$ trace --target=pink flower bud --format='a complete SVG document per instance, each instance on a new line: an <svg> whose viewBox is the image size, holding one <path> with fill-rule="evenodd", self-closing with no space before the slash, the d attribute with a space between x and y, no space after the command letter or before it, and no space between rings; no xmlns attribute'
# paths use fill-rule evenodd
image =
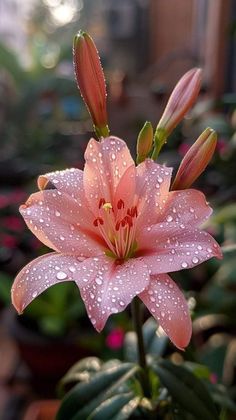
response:
<svg viewBox="0 0 236 420"><path fill-rule="evenodd" d="M201 82L202 70L197 68L193 68L183 75L175 87L169 99L163 114L159 122L157 127L160 128L165 129L167 136L168 136L182 119L192 106L196 99L199 93Z"/></svg>
<svg viewBox="0 0 236 420"><path fill-rule="evenodd" d="M197 68L193 68L183 75L175 87L169 99L165 109L161 118L157 126L154 137L155 139L155 147L154 152L152 158L156 159L159 153L167 138L178 124L182 120L185 115L190 109L198 96L201 84L202 70Z"/></svg>
<svg viewBox="0 0 236 420"><path fill-rule="evenodd" d="M96 134L100 137L107 137L109 134L109 129L107 123L106 94L106 88L103 70L101 64L97 49L91 37L85 32L80 31L74 38L73 51L74 65L76 80L83 99L91 115L93 121Z"/></svg>
<svg viewBox="0 0 236 420"><path fill-rule="evenodd" d="M201 174L205 169L212 157L216 146L217 140L217 135L215 131L208 127L199 137L196 141L188 151L181 162L177 173L174 181L171 188L173 190L177 190L189 188L193 183Z"/></svg>
<svg viewBox="0 0 236 420"><path fill-rule="evenodd" d="M153 130L152 125L150 122L146 121L140 132L138 136L137 143L137 163L140 163L146 159L152 148L153 140Z"/></svg>

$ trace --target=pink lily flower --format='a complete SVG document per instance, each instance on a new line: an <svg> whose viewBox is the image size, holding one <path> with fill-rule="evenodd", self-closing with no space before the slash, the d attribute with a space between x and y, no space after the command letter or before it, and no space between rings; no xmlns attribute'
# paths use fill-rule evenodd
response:
<svg viewBox="0 0 236 420"><path fill-rule="evenodd" d="M12 287L12 301L19 314L38 295L50 286L63 281L74 281L79 288L91 321L97 331L101 331L110 315L124 310L137 294L160 324L174 344L181 350L189 344L192 328L187 303L181 291L167 273L193 267L214 256L221 259L221 250L216 241L206 232L202 231L199 227L210 215L212 211L201 192L195 190L169 191L171 176L171 169L147 159L136 167L128 149L124 141L115 137L108 137L99 142L93 139L89 141L85 154L85 170L71 169L47 174L39 177L38 184L41 191L31 195L25 205L21 206L20 210L28 226L37 237L55 252L41 256L27 265L17 276Z"/></svg>

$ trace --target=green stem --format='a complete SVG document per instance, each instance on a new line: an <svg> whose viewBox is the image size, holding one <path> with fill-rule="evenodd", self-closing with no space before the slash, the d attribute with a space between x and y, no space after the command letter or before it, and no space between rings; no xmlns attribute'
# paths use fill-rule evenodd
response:
<svg viewBox="0 0 236 420"><path fill-rule="evenodd" d="M151 156L151 159L155 161L157 158L163 146L167 139L167 133L165 129L160 127L157 127L157 128L154 135L154 148L153 152Z"/></svg>
<svg viewBox="0 0 236 420"><path fill-rule="evenodd" d="M99 139L100 139L104 137L104 138L109 136L110 131L108 125L102 126L99 127L94 125L94 130Z"/></svg>
<svg viewBox="0 0 236 420"><path fill-rule="evenodd" d="M142 319L140 307L140 302L139 300L136 296L131 303L132 315L134 327L137 337L138 354L139 364L142 369L141 378L141 384L143 389L144 395L148 398L152 397L151 396L150 385L147 366L146 359L144 343L142 329Z"/></svg>

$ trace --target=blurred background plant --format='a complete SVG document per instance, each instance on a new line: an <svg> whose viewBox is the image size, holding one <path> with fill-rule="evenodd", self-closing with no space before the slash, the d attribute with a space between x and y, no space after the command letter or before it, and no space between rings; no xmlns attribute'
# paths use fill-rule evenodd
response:
<svg viewBox="0 0 236 420"><path fill-rule="evenodd" d="M74 82L71 47L74 34L82 27L92 34L100 51L108 83L108 106L110 126L113 133L126 139L134 154L136 145L136 137L145 120L150 120L155 126L168 96L179 77L192 66L202 66L204 83L199 99L193 110L167 141L159 160L177 168L180 161L193 142L206 127L214 128L218 134L217 149L211 163L195 185L205 192L215 212L206 227L225 248L223 262L211 261L188 272L184 271L175 275L176 281L186 290L193 319L194 332L191 345L184 354L175 350L171 344L165 342L158 355L176 365L184 365L206 381L213 394L222 419L234 418L236 382L235 372L236 358L236 320L235 316L236 298L236 207L235 162L236 158L235 27L235 2L228 0L217 0L214 4L209 0L194 1L184 0L177 11L173 0L168 2L129 0L122 1L88 0L55 0L33 1L1 0L0 5L1 14L0 37L0 132L1 143L0 166L0 235L1 239L0 260L0 305L3 310L9 307L9 292L15 273L29 261L47 251L25 227L17 208L35 188L37 175L70 166L83 167L83 153L92 131L92 125ZM111 357L131 361L127 354L128 339L126 333L131 327L128 313L113 317L102 335L95 334L89 325L77 290L72 283L51 288L31 305L21 319L20 323L54 342L60 355L61 340L76 338L86 351L76 350L73 362L80 356L94 355L106 361ZM155 393L162 402L160 415L176 419L185 417L172 412L176 404L181 404L160 377ZM9 373L3 377L0 387L5 391L8 382L14 390L19 382L28 384L29 378L22 369L22 354L17 353ZM23 400L17 400L18 412L32 398L44 395L53 396L52 388L46 393L45 378L41 380L41 387L31 394L27 387ZM0 406L6 419L16 419L16 411L12 414L5 408L12 397L8 393ZM8 321L1 343L11 334L16 338ZM37 348L38 338L33 338ZM5 347L0 343L3 355Z"/></svg>

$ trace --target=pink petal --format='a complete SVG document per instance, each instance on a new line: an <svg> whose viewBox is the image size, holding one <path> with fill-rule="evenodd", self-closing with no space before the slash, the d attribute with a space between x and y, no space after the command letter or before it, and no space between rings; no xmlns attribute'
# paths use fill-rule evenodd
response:
<svg viewBox="0 0 236 420"><path fill-rule="evenodd" d="M135 259L131 259L119 265L113 260L105 256L98 256L100 257L87 259L79 266L80 275L77 282L89 316L93 325L97 331L101 331L106 323L108 317L113 313L117 313L123 311L133 298L147 287L149 280L149 274L145 265L142 261Z"/></svg>
<svg viewBox="0 0 236 420"><path fill-rule="evenodd" d="M137 186L136 191L138 198L138 224L140 228L139 230L142 230L143 226L151 225L157 222L158 216L163 207L168 196L171 178L172 168L168 168L157 164L149 159L147 159L137 167L137 173L136 184Z"/></svg>
<svg viewBox="0 0 236 420"><path fill-rule="evenodd" d="M139 249L137 256L140 256L151 271L151 274L155 274L171 272L193 267L213 257L222 258L221 250L218 244L211 235L206 232L195 229L190 230L184 229L171 230L167 223L167 222L150 227L149 235L146 235L145 240L142 245L142 249Z"/></svg>
<svg viewBox="0 0 236 420"><path fill-rule="evenodd" d="M188 345L191 337L192 329L191 320L188 309L187 303L183 294L172 279L168 275L164 274L162 275L152 276L149 285L139 296L151 313L159 323L176 347L182 350Z"/></svg>
<svg viewBox="0 0 236 420"><path fill-rule="evenodd" d="M20 211L28 226L38 239L51 248L57 251L74 254L81 256L88 256L100 254L103 252L98 238L94 232L93 217L87 208L80 202L57 190L46 190L31 195L25 205L21 206Z"/></svg>
<svg viewBox="0 0 236 420"><path fill-rule="evenodd" d="M114 195L118 184L124 173L129 166L134 165L134 163L126 143L122 140L116 137L109 137L102 140L100 143L93 139L90 140L86 149L85 156L86 163L84 170L84 187L86 196L91 208L96 215L100 198L104 198L106 202L113 202Z"/></svg>
<svg viewBox="0 0 236 420"><path fill-rule="evenodd" d="M40 190L48 189L47 188L48 183L53 184L55 188L62 192L67 194L74 198L84 201L85 199L83 184L83 171L76 168L72 168L64 170L48 173L44 175L39 176L38 181L38 186Z"/></svg>
<svg viewBox="0 0 236 420"><path fill-rule="evenodd" d="M190 228L198 226L209 218L212 212L211 208L206 201L206 197L202 192L192 189L186 189L188 190L177 191L173 191L169 193L167 201L162 211L159 216L158 221L164 221L170 223L170 226L175 223L178 225L184 225Z"/></svg>
<svg viewBox="0 0 236 420"><path fill-rule="evenodd" d="M17 276L14 281L12 288L12 302L18 312L20 313L39 295L52 285L62 282L75 280L75 275L77 278L78 272L78 268L81 263L79 260L72 256L53 253L49 253L34 260L24 267Z"/></svg>
<svg viewBox="0 0 236 420"><path fill-rule="evenodd" d="M134 201L134 197L136 185L136 170L134 165L131 165L125 172L122 177L118 185L116 190L114 199L115 209L117 209L117 205L120 199L124 201L125 210L126 210L133 205Z"/></svg>

